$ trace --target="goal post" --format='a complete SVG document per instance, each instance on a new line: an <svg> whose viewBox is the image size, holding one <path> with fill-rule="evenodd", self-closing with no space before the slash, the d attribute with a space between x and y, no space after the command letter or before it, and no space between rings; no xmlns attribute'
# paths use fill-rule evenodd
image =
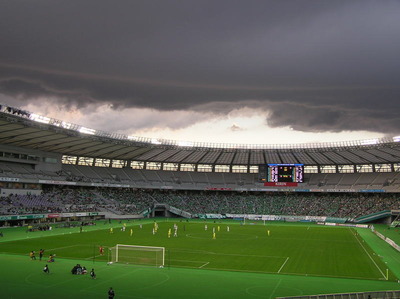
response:
<svg viewBox="0 0 400 299"><path fill-rule="evenodd" d="M165 261L165 247L144 246L136 245L118 244L110 248L110 262L115 263L119 263L150 266L160 267L164 267Z"/></svg>

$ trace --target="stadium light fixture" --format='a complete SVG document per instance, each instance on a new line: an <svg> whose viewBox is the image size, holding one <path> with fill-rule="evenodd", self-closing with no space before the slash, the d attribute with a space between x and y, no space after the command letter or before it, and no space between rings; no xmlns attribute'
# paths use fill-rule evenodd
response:
<svg viewBox="0 0 400 299"><path fill-rule="evenodd" d="M70 129L72 126L72 124L62 121L61 123L61 127L66 129Z"/></svg>
<svg viewBox="0 0 400 299"><path fill-rule="evenodd" d="M140 137L134 136L127 136L128 140L130 140L137 141L139 138Z"/></svg>
<svg viewBox="0 0 400 299"><path fill-rule="evenodd" d="M378 144L379 140L377 139L371 139L367 140L363 140L361 141L361 145L369 145Z"/></svg>
<svg viewBox="0 0 400 299"><path fill-rule="evenodd" d="M78 129L79 132L84 134L95 135L96 131L94 129L84 128L86 127L82 127Z"/></svg>
<svg viewBox="0 0 400 299"><path fill-rule="evenodd" d="M185 141L179 141L177 145L179 146L186 147L193 147L194 145L194 143L193 142Z"/></svg>
<svg viewBox="0 0 400 299"><path fill-rule="evenodd" d="M396 142L400 142L400 136L395 136L394 138L393 136L393 141Z"/></svg>
<svg viewBox="0 0 400 299"><path fill-rule="evenodd" d="M153 144L158 144L156 145L162 144L162 142L155 138L154 138L152 139L151 140L152 145Z"/></svg>
<svg viewBox="0 0 400 299"><path fill-rule="evenodd" d="M50 118L35 114L30 114L30 119L34 121L46 124L49 124L51 119Z"/></svg>

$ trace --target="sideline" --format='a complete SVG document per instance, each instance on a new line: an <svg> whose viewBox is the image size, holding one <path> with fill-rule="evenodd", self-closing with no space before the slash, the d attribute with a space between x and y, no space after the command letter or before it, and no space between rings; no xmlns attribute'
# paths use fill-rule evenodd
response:
<svg viewBox="0 0 400 299"><path fill-rule="evenodd" d="M387 280L387 277L385 275L374 260L373 259L366 249L365 248L357 237L358 236L355 236L352 232L350 228L349 227L349 231L354 237L367 254L368 256L377 268L382 275L385 280Z"/></svg>

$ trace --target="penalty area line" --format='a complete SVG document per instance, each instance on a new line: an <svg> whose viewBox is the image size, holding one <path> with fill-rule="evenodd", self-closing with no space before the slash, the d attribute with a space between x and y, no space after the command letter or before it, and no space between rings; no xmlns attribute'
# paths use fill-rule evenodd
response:
<svg viewBox="0 0 400 299"><path fill-rule="evenodd" d="M281 273L280 272L283 268L287 262L289 258L288 256L285 261L280 268L277 273Z"/></svg>
<svg viewBox="0 0 400 299"><path fill-rule="evenodd" d="M105 255L94 255L96 256L92 256L84 259L84 260L88 260L99 257L103 256Z"/></svg>
<svg viewBox="0 0 400 299"><path fill-rule="evenodd" d="M202 268L210 263L211 262L206 262L206 263L200 266L199 268Z"/></svg>
<svg viewBox="0 0 400 299"><path fill-rule="evenodd" d="M69 245L71 246L67 246L55 248L45 249L47 251L52 251L57 250L70 248L79 246L81 245Z"/></svg>

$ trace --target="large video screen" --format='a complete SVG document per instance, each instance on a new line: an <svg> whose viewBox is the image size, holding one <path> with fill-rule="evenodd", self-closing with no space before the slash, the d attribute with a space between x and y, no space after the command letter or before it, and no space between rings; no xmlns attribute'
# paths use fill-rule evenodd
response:
<svg viewBox="0 0 400 299"><path fill-rule="evenodd" d="M259 165L259 177L260 181L277 183L284 182L292 182L301 183L303 182L304 166L303 164L269 164L265 165Z"/></svg>

